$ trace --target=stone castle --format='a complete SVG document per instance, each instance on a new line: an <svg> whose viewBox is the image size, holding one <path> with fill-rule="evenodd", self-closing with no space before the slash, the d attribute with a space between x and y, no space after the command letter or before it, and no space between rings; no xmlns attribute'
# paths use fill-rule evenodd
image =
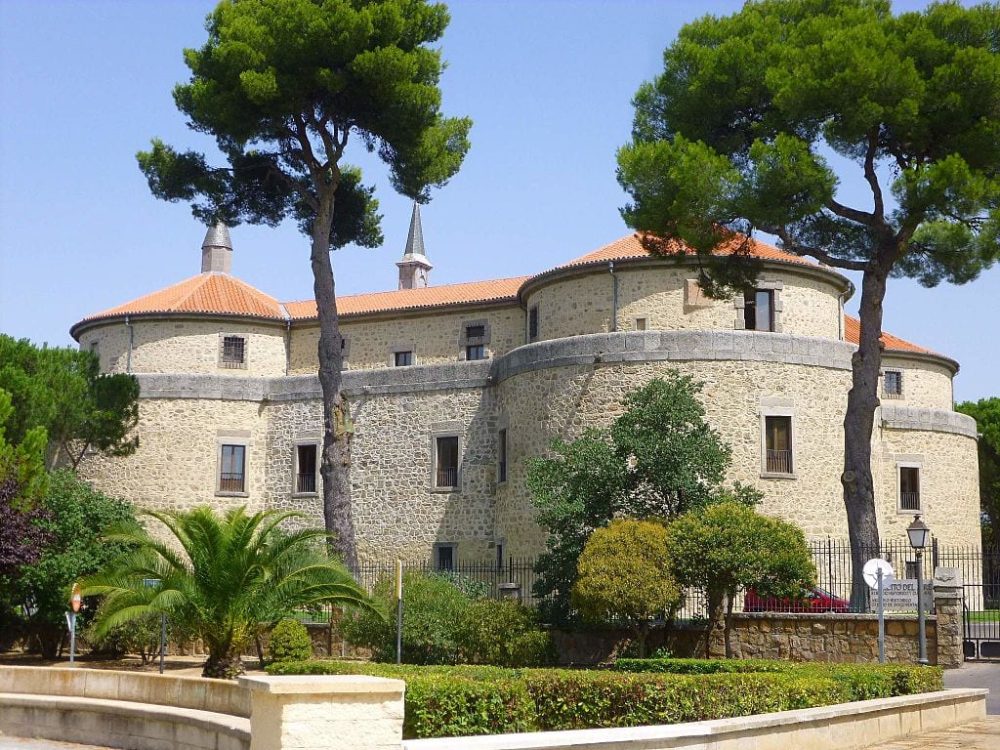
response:
<svg viewBox="0 0 1000 750"><path fill-rule="evenodd" d="M651 256L634 234L535 276L432 286L418 210L415 206L396 290L338 298L353 426L351 480L360 558L402 558L448 566L458 560L490 560L535 555L545 544L526 490L526 459L544 454L554 438L574 439L588 426L605 426L619 413L622 395L672 367L705 383L701 396L710 421L733 450L729 480L755 485L765 494L762 511L797 523L809 537L847 538L841 483L844 413L859 322L843 313L853 285L837 272L756 241L750 245L763 267L756 290L727 301L711 300L700 291L694 258ZM139 450L129 458L88 457L80 471L99 487L148 507L178 509L200 504L301 510L322 524L318 453L322 422L316 355L319 330L314 300L282 303L231 275L233 249L228 231L222 224L207 232L200 275L86 318L71 328L81 347L98 353L103 371L134 373L141 384ZM952 409L956 361L886 333L879 410L872 441L879 528L885 538L902 538L914 514L920 513L942 543L979 545L976 424Z"/></svg>

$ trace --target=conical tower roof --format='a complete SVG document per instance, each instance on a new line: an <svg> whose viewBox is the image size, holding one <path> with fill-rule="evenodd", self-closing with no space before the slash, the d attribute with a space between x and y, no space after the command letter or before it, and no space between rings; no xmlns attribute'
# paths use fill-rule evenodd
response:
<svg viewBox="0 0 1000 750"><path fill-rule="evenodd" d="M411 217L406 244L404 251L404 261L409 256L416 255L426 257L419 207L418 203L414 202Z"/></svg>

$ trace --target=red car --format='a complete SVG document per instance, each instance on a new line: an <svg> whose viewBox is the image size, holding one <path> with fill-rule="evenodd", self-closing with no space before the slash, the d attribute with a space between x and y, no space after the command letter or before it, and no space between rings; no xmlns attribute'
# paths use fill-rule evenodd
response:
<svg viewBox="0 0 1000 750"><path fill-rule="evenodd" d="M845 613L849 611L849 602L819 587L815 587L803 593L802 598L783 598L758 595L754 590L748 590L745 596L744 611L751 612L832 612Z"/></svg>

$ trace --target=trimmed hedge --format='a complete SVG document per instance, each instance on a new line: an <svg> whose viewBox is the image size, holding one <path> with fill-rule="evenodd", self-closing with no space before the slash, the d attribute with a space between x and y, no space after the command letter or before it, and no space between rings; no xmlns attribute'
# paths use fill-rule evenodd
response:
<svg viewBox="0 0 1000 750"><path fill-rule="evenodd" d="M758 660L697 660L651 659L619 661L623 671L536 669L512 669L484 666L417 666L335 661L287 662L268 666L269 674L365 674L406 680L404 738L450 737L530 731L633 726L687 722L796 709L941 689L941 669L900 665L807 664Z"/></svg>

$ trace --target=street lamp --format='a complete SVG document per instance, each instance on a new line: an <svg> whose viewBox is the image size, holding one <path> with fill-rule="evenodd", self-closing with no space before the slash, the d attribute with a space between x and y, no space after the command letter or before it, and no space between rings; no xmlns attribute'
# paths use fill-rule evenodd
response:
<svg viewBox="0 0 1000 750"><path fill-rule="evenodd" d="M923 595L922 561L923 551L930 544L930 530L921 520L918 514L907 528L910 546L915 550L917 574L918 641L919 652L917 662L924 665L928 664L926 642L925 616L924 612Z"/></svg>

